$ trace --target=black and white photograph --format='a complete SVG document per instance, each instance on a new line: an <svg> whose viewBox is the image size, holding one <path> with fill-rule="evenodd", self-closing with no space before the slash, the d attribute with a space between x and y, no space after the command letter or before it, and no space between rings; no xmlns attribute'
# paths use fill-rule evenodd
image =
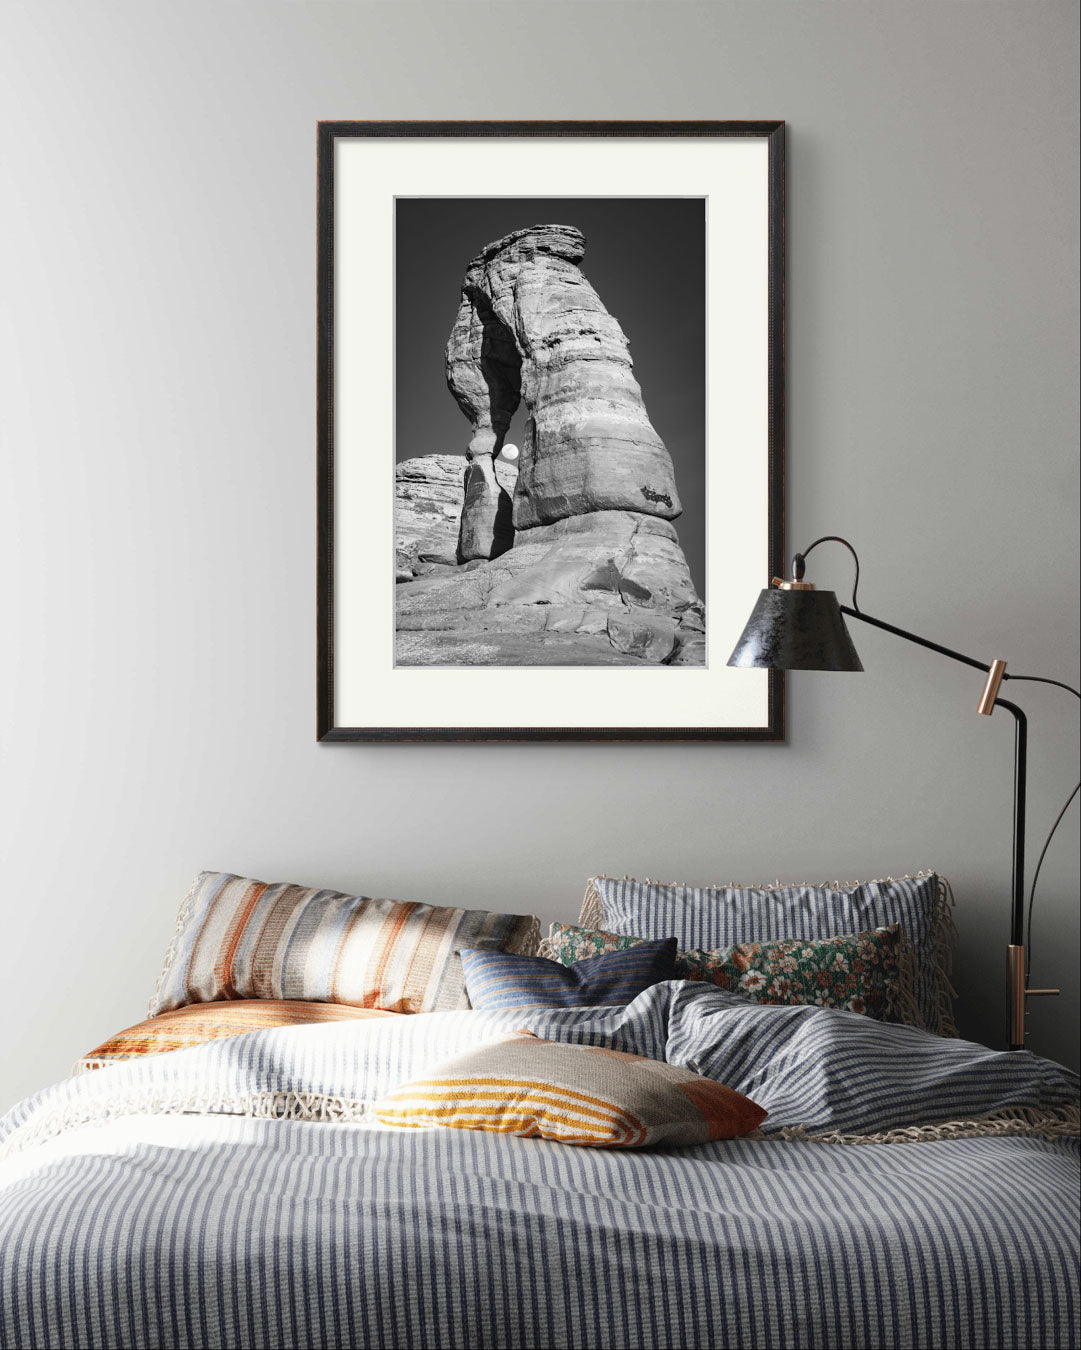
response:
<svg viewBox="0 0 1081 1350"><path fill-rule="evenodd" d="M730 667L727 661L762 581L782 567L784 486L784 125L779 122L677 123L329 123L320 124L318 298L318 734L324 740L781 739L784 734L784 672Z"/></svg>
<svg viewBox="0 0 1081 1350"><path fill-rule="evenodd" d="M395 204L395 653L397 665L686 667L705 663L705 202L703 198L398 199Z"/></svg>

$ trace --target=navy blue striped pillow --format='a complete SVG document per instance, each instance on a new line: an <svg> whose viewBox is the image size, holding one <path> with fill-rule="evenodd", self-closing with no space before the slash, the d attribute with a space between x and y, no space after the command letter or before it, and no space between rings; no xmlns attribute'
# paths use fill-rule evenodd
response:
<svg viewBox="0 0 1081 1350"><path fill-rule="evenodd" d="M492 950L462 949L461 956L469 999L473 1009L493 1009L523 1006L569 1007L628 1004L649 986L675 978L676 938L639 942L634 947L589 958L570 965L542 958Z"/></svg>

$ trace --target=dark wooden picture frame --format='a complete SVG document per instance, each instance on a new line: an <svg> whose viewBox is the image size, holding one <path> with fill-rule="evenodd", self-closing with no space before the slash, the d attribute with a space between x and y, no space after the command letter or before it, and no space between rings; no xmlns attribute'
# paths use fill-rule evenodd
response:
<svg viewBox="0 0 1081 1350"><path fill-rule="evenodd" d="M335 144L342 138L639 138L764 138L768 147L768 569L762 579L784 572L785 500L785 122L775 121L405 122L324 121L318 124L317 215L317 737L321 742L626 741L709 741L782 742L785 738L785 689L783 672L769 672L767 725L746 727L494 727L364 727L335 725Z"/></svg>

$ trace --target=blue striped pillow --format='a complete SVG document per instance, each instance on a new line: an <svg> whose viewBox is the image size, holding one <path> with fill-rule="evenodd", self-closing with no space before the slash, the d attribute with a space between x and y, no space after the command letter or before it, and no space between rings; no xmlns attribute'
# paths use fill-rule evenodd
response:
<svg viewBox="0 0 1081 1350"><path fill-rule="evenodd" d="M581 927L653 939L674 934L681 950L726 948L749 943L796 939L818 940L900 924L912 946L907 981L923 1027L941 1035L956 1035L949 978L954 932L947 884L934 874L869 882L848 887L799 885L781 887L695 886L599 876L589 880L580 918Z"/></svg>
<svg viewBox="0 0 1081 1350"><path fill-rule="evenodd" d="M569 1007L628 1004L647 988L659 982L675 978L676 938L641 942L630 949L608 953L568 965L542 958L489 950L463 949L461 956L470 1003L474 1009L493 1009L523 1006Z"/></svg>

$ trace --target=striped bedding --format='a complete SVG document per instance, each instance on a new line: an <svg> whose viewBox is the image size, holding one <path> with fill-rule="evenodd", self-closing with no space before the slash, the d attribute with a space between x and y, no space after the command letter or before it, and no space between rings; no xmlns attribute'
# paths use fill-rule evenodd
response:
<svg viewBox="0 0 1081 1350"><path fill-rule="evenodd" d="M1077 1076L1026 1053L1008 1054L831 1009L753 1005L714 987L673 981L650 989L627 1007L454 1012L262 1031L69 1079L18 1105L0 1123L0 1347L348 1346L367 1347L823 1347L1071 1347L1079 1341ZM397 1084L520 1026L552 1039L644 1053L723 1080L771 1112L758 1136L675 1151L593 1150L476 1131L394 1131L366 1119L367 1105Z"/></svg>

